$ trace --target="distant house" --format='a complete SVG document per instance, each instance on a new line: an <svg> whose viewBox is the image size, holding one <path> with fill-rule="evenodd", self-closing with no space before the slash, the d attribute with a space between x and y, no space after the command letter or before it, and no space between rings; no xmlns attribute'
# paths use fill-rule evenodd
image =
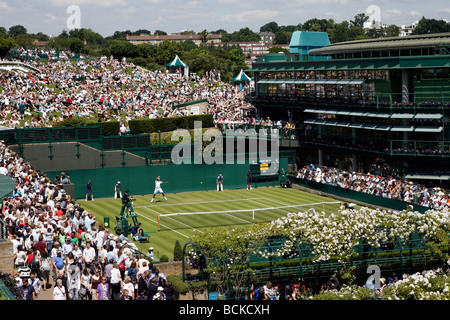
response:
<svg viewBox="0 0 450 320"><path fill-rule="evenodd" d="M268 45L272 45L275 39L275 34L271 32L261 32L257 33L260 37L261 40L260 41Z"/></svg>
<svg viewBox="0 0 450 320"><path fill-rule="evenodd" d="M256 61L259 56L265 55L269 53L269 49L274 47L281 48L289 50L289 45L287 44L275 45L271 44L267 44L261 41L261 42L255 41L257 42L228 42L224 43L216 44L216 46L221 46L225 45L232 46L239 46L242 50L246 60L246 64L251 67L252 62Z"/></svg>
<svg viewBox="0 0 450 320"><path fill-rule="evenodd" d="M187 35L179 34L174 34L170 35L150 35L128 36L127 35L126 40L133 44L141 44L145 43L153 45L160 45L163 41L167 41L184 42L188 40L192 40L196 45L200 45L202 43L202 39L200 35L192 34ZM222 34L207 34L207 44L214 44L221 43L222 39Z"/></svg>
<svg viewBox="0 0 450 320"><path fill-rule="evenodd" d="M48 45L49 41L40 41L37 40L33 41L32 45L38 47L46 47Z"/></svg>

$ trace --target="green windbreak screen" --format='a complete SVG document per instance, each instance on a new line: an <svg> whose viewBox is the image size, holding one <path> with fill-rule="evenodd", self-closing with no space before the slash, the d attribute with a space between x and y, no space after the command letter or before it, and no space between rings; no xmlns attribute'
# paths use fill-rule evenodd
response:
<svg viewBox="0 0 450 320"><path fill-rule="evenodd" d="M11 195L16 185L14 180L10 177L2 174L0 174L0 197L3 198L3 197Z"/></svg>

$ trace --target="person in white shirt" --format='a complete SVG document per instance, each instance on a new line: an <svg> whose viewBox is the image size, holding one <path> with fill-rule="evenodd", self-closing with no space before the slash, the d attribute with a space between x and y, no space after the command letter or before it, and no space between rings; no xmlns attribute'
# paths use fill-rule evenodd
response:
<svg viewBox="0 0 450 320"><path fill-rule="evenodd" d="M165 196L164 192L161 187L161 184L169 183L167 182L163 182L160 180L160 176L158 176L155 181L155 188L153 196L151 202L154 202L154 197L155 199L156 194L161 193L163 196L164 200L168 200L167 199Z"/></svg>
<svg viewBox="0 0 450 320"><path fill-rule="evenodd" d="M95 249L91 246L91 242L89 241L86 242L86 247L83 251L83 259L86 265L86 267L90 268L91 265L95 258Z"/></svg>

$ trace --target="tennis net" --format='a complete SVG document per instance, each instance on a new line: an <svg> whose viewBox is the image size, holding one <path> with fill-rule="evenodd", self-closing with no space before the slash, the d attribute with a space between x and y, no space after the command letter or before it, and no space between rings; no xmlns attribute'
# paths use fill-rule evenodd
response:
<svg viewBox="0 0 450 320"><path fill-rule="evenodd" d="M290 213L303 212L313 208L317 211L322 211L326 213L337 212L342 204L341 202L320 202L316 203L270 207L247 209L220 211L192 212L181 212L158 215L158 231L178 229L196 229L237 225L241 225L273 221Z"/></svg>

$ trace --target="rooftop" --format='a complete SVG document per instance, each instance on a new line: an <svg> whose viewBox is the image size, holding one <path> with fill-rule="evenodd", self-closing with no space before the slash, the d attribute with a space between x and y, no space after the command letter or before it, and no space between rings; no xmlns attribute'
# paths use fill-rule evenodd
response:
<svg viewBox="0 0 450 320"><path fill-rule="evenodd" d="M450 46L450 33L438 33L440 34L420 35L412 35L405 37L396 37L360 40L337 43L328 45L324 47L310 50L310 55L329 55L338 53L362 51L379 50L388 50L393 48L406 49L410 49L426 47L434 47L442 45Z"/></svg>

